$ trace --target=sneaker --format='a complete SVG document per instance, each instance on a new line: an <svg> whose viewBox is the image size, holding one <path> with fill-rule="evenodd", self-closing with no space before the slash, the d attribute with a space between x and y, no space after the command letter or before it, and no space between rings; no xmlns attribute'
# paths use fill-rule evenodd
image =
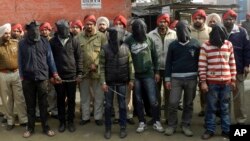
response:
<svg viewBox="0 0 250 141"><path fill-rule="evenodd" d="M207 130L205 132L201 137L201 139L205 140L209 139L214 136L214 133L211 132Z"/></svg>
<svg viewBox="0 0 250 141"><path fill-rule="evenodd" d="M137 133L141 133L144 132L144 131L147 127L145 123L144 122L140 122L138 127L136 131Z"/></svg>
<svg viewBox="0 0 250 141"><path fill-rule="evenodd" d="M123 127L120 129L120 135L119 133L120 138L125 138L127 135L126 129L127 128Z"/></svg>
<svg viewBox="0 0 250 141"><path fill-rule="evenodd" d="M164 129L159 121L156 121L153 125L153 129L154 129L159 132L161 133L164 132Z"/></svg>
<svg viewBox="0 0 250 141"><path fill-rule="evenodd" d="M182 126L182 131L184 134L185 135L188 137L194 136L193 135L193 133L191 129L189 128L191 127L188 127Z"/></svg>
<svg viewBox="0 0 250 141"><path fill-rule="evenodd" d="M165 129L165 133L164 134L168 136L170 136L174 134L175 130L173 127L168 127Z"/></svg>

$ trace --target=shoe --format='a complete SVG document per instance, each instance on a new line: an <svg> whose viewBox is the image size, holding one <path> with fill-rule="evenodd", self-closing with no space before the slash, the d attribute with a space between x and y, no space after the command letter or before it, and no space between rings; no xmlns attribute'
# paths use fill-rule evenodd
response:
<svg viewBox="0 0 250 141"><path fill-rule="evenodd" d="M63 132L64 132L66 127L65 123L60 123L58 130L58 131L62 133Z"/></svg>
<svg viewBox="0 0 250 141"><path fill-rule="evenodd" d="M205 112L204 111L200 111L198 114L199 117L204 117L205 116Z"/></svg>
<svg viewBox="0 0 250 141"><path fill-rule="evenodd" d="M148 125L153 125L154 124L154 120L152 119L148 121L147 124Z"/></svg>
<svg viewBox="0 0 250 141"><path fill-rule="evenodd" d="M103 121L101 120L95 120L96 125L101 126L103 125Z"/></svg>
<svg viewBox="0 0 250 141"><path fill-rule="evenodd" d="M126 127L121 127L119 136L121 137L119 138L125 138L127 136Z"/></svg>
<svg viewBox="0 0 250 141"><path fill-rule="evenodd" d="M229 139L230 136L229 133L230 132L226 132L222 131L221 136L227 139Z"/></svg>
<svg viewBox="0 0 250 141"><path fill-rule="evenodd" d="M110 128L106 128L105 130L104 137L106 139L110 139L111 137L111 129Z"/></svg>
<svg viewBox="0 0 250 141"><path fill-rule="evenodd" d="M13 129L15 125L7 125L6 128L7 131L9 131Z"/></svg>
<svg viewBox="0 0 250 141"><path fill-rule="evenodd" d="M165 129L165 133L164 134L168 136L170 136L174 134L175 130L173 127L168 127Z"/></svg>
<svg viewBox="0 0 250 141"><path fill-rule="evenodd" d="M179 111L183 111L183 109L182 105L179 105L178 108Z"/></svg>
<svg viewBox="0 0 250 141"><path fill-rule="evenodd" d="M146 130L147 126L144 122L140 122L138 127L136 131L137 133L141 133L145 131L143 130Z"/></svg>
<svg viewBox="0 0 250 141"><path fill-rule="evenodd" d="M75 132L76 129L74 123L68 123L68 128L69 132Z"/></svg>
<svg viewBox="0 0 250 141"><path fill-rule="evenodd" d="M168 119L166 119L164 123L166 125L168 125Z"/></svg>
<svg viewBox="0 0 250 141"><path fill-rule="evenodd" d="M22 127L26 127L27 125L27 123L21 123L20 126Z"/></svg>
<svg viewBox="0 0 250 141"><path fill-rule="evenodd" d="M2 123L7 123L7 119L5 118L3 118L1 122Z"/></svg>
<svg viewBox="0 0 250 141"><path fill-rule="evenodd" d="M161 133L164 132L164 129L161 124L160 121L156 121L153 125L153 129L154 129L159 132Z"/></svg>
<svg viewBox="0 0 250 141"><path fill-rule="evenodd" d="M205 132L201 137L201 139L206 140L211 138L212 136L213 138L214 133L213 133L209 131L205 131Z"/></svg>
<svg viewBox="0 0 250 141"><path fill-rule="evenodd" d="M129 118L128 120L127 118L127 123L131 124L129 125L134 125L135 123L134 119L133 118Z"/></svg>
<svg viewBox="0 0 250 141"><path fill-rule="evenodd" d="M1 111L0 113L0 117L3 117L4 115Z"/></svg>
<svg viewBox="0 0 250 141"><path fill-rule="evenodd" d="M82 125L84 125L91 122L90 121L89 119L87 120L81 120L79 124Z"/></svg>
<svg viewBox="0 0 250 141"><path fill-rule="evenodd" d="M119 124L119 119L114 119L113 122L113 124Z"/></svg>
<svg viewBox="0 0 250 141"><path fill-rule="evenodd" d="M58 119L58 115L51 115L51 118Z"/></svg>
<svg viewBox="0 0 250 141"><path fill-rule="evenodd" d="M184 134L185 135L188 137L192 137L193 135L193 133L191 129L189 128L191 127L188 127L182 126L182 131Z"/></svg>

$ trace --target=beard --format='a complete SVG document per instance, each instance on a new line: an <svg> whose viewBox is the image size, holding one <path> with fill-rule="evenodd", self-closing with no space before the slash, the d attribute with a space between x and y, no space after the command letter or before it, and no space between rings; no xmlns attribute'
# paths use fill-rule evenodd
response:
<svg viewBox="0 0 250 141"><path fill-rule="evenodd" d="M198 29L202 28L203 24L199 22L197 22L193 24L196 29Z"/></svg>

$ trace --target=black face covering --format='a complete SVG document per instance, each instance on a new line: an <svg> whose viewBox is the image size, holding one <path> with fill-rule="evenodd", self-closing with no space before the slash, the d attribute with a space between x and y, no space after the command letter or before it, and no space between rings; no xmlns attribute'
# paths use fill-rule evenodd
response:
<svg viewBox="0 0 250 141"><path fill-rule="evenodd" d="M56 22L57 32L59 37L63 39L65 39L69 37L70 35L70 31L68 22L65 20L60 20Z"/></svg>
<svg viewBox="0 0 250 141"><path fill-rule="evenodd" d="M179 24L176 25L176 29L177 37L179 42L185 43L191 39L191 35L189 34L191 34L191 30L190 29L187 21L184 20L177 23Z"/></svg>
<svg viewBox="0 0 250 141"><path fill-rule="evenodd" d="M146 25L144 21L140 19L135 19L132 24L132 34L134 38L137 42L141 43L146 40L146 29L147 29Z"/></svg>
<svg viewBox="0 0 250 141"><path fill-rule="evenodd" d="M218 23L217 23L212 26L212 30L209 35L209 40L211 45L215 46L220 47L223 45L225 40L228 39L228 35L226 30L225 27L222 27L224 26Z"/></svg>
<svg viewBox="0 0 250 141"><path fill-rule="evenodd" d="M31 41L36 42L40 40L40 35L39 28L40 24L36 21L32 21L32 22L26 25L27 34L27 38Z"/></svg>
<svg viewBox="0 0 250 141"><path fill-rule="evenodd" d="M111 27L113 28L109 28L107 31L109 32L109 44L111 48L115 54L118 52L120 44L121 45L122 44L124 35L125 35L125 30L121 28L117 27Z"/></svg>

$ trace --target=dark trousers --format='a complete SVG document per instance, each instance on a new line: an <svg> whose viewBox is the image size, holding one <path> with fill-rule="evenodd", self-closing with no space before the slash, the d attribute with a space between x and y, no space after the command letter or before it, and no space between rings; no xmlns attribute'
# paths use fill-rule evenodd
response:
<svg viewBox="0 0 250 141"><path fill-rule="evenodd" d="M66 117L65 119L66 109L66 105L67 107L67 119L68 123L73 123L75 115L75 106L76 88L76 82L66 82L64 83L55 85L55 89L57 94L57 98L58 114L58 118L61 124L62 123L66 123ZM66 97L67 99L67 105L66 104Z"/></svg>
<svg viewBox="0 0 250 141"><path fill-rule="evenodd" d="M48 125L47 109L48 105L47 99L48 91L48 80L37 81L23 80L22 82L23 92L25 99L25 100L27 106L28 124L28 130L33 131L34 131L35 125L36 114L35 116L36 108L36 99L38 98L39 109L40 111L40 115L43 131L46 132L50 129Z"/></svg>

